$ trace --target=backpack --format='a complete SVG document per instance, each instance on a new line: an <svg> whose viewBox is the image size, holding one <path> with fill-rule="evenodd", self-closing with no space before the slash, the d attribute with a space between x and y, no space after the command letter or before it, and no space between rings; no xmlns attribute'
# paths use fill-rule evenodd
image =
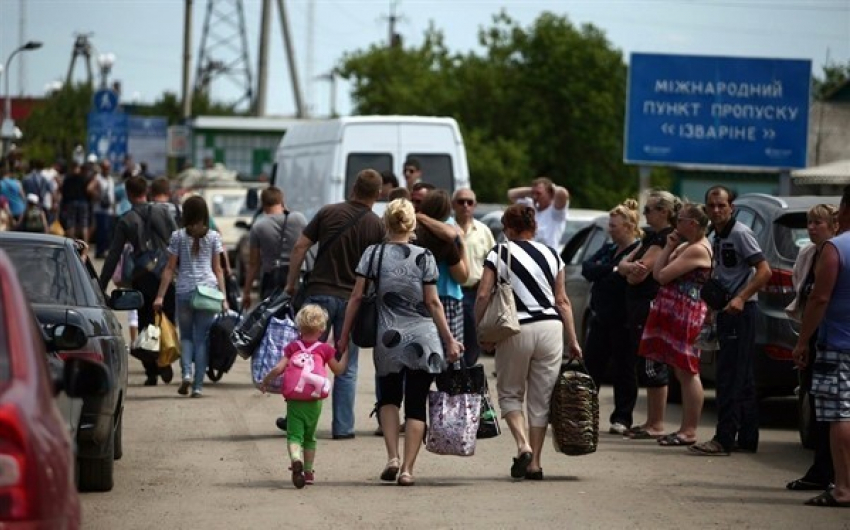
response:
<svg viewBox="0 0 850 530"><path fill-rule="evenodd" d="M301 340L296 340L295 344L299 349L290 356L283 374L282 393L287 400L302 401L311 401L327 398L330 393L331 383L327 375L324 360L314 352L325 343L318 341L307 348Z"/></svg>
<svg viewBox="0 0 850 530"><path fill-rule="evenodd" d="M27 207L23 215L20 225L20 231L40 233L45 233L45 226L43 216L43 210L39 207Z"/></svg>
<svg viewBox="0 0 850 530"><path fill-rule="evenodd" d="M106 176L97 176L100 190L100 207L105 210L110 209L115 203L115 190L114 183L110 177Z"/></svg>

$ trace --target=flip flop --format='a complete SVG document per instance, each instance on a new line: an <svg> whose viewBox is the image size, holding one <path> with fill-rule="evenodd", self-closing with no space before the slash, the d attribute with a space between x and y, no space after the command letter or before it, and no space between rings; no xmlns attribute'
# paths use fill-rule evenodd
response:
<svg viewBox="0 0 850 530"><path fill-rule="evenodd" d="M729 456L730 453L718 442L714 440L709 440L709 441L696 444L689 446L688 449L689 453L698 456Z"/></svg>
<svg viewBox="0 0 850 530"><path fill-rule="evenodd" d="M831 490L826 490L821 494L806 501L804 504L809 506L824 507L833 507L850 508L850 501L838 501L833 495Z"/></svg>
<svg viewBox="0 0 850 530"><path fill-rule="evenodd" d="M532 460L532 452L522 452L517 458L513 458L513 464L510 471L512 478L519 479L524 478L527 473L527 470Z"/></svg>
<svg viewBox="0 0 850 530"><path fill-rule="evenodd" d="M658 439L658 445L665 447L680 447L691 446L695 444L695 440L688 440L680 436L679 432L675 432L664 436Z"/></svg>
<svg viewBox="0 0 850 530"><path fill-rule="evenodd" d="M786 489L794 491L822 491L830 489L830 485L811 481L802 478L786 483Z"/></svg>
<svg viewBox="0 0 850 530"><path fill-rule="evenodd" d="M657 440L663 437L663 434L653 434L641 427L628 433L627 437L631 439L638 440Z"/></svg>

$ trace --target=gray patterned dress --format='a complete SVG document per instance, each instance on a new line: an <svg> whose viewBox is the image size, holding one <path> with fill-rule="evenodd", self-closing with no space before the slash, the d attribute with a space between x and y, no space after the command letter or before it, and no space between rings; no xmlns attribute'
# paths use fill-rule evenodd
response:
<svg viewBox="0 0 850 530"><path fill-rule="evenodd" d="M377 375L382 376L399 372L404 368L437 374L443 371L446 363L443 349L436 326L424 302L423 284L436 284L438 273L435 260L430 251L414 245L395 243L386 243L380 272L378 329L377 343L374 349L374 362ZM369 263L375 245L371 245L363 254L355 272L362 277L372 277L377 270L381 251L379 245L370 272Z"/></svg>

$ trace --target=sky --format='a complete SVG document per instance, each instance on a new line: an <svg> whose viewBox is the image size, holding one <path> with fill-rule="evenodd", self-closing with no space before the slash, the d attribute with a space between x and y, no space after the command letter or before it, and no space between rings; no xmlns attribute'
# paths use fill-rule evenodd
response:
<svg viewBox="0 0 850 530"><path fill-rule="evenodd" d="M323 117L331 111L330 83L315 78L337 66L344 54L387 42L389 14L393 8L399 17L396 30L408 45L420 45L429 23L444 33L447 46L455 52L480 51L477 41L478 30L491 25L493 16L502 9L526 28L544 11L565 16L576 25L589 23L601 29L613 46L627 57L634 52L810 59L817 76L826 62L845 64L850 63L850 0L584 0L580 1L480 0L285 0L301 82L311 116ZM70 65L75 34L88 33L96 55L112 53L116 59L109 78L122 82L122 99L150 103L167 91L180 95L184 0L0 0L0 59L4 62L21 43L33 39L44 43L41 49L17 54L3 80L13 95L42 96L50 83L65 80ZM275 0L272 23L267 115L293 116L295 108ZM261 0L243 0L250 65L255 79ZM192 56L197 60L208 2L228 13L239 0L194 0ZM239 98L239 89L226 79L217 79L212 86L213 99L228 102ZM336 110L341 114L351 114L350 86L342 80L337 85ZM78 82L85 79L85 68L78 59L72 78ZM218 26L219 35L235 35L235 30ZM97 62L93 66L97 78Z"/></svg>

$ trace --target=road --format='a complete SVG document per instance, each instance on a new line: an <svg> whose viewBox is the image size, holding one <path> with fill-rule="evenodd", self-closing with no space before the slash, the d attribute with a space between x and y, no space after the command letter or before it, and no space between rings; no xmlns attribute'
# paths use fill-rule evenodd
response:
<svg viewBox="0 0 850 530"><path fill-rule="evenodd" d="M803 474L812 454L800 448L793 422L793 404L789 399L764 401L761 452L714 458L688 456L683 448L661 448L655 443L602 434L597 454L571 458L553 452L547 443L543 462L545 482L512 482L508 473L514 449L509 433L479 443L473 458L439 456L422 451L416 468L416 487L400 488L377 480L386 458L381 439L371 435L376 423L367 417L373 405L373 370L368 355L361 358L357 402L357 438L339 442L330 439L330 403L326 404L320 427L316 485L297 491L290 482L284 436L273 423L286 407L280 395L262 395L251 385L249 363L240 359L218 384L207 384L203 399L190 399L176 394L177 384L142 387L144 375L138 362L132 361L124 428L125 457L116 463L114 491L82 495L85 529L136 529L347 528L703 528L850 528L850 511L802 506L809 494L785 491L784 483ZM710 391L699 437L711 436L715 415ZM612 408L611 390L602 391L602 429ZM678 423L680 407L671 405L667 425L672 430ZM636 418L642 419L645 402L641 397ZM493 359L483 359L490 374Z"/></svg>

